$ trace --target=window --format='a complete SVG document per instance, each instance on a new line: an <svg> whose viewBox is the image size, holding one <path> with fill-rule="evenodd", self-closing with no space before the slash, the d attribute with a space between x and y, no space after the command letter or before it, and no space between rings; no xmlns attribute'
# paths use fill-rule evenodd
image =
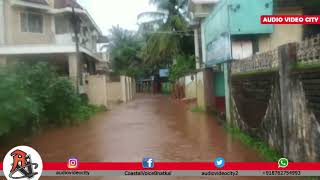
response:
<svg viewBox="0 0 320 180"><path fill-rule="evenodd" d="M28 13L25 12L20 14L21 18L21 31L24 32L41 33L43 33L43 16L41 14L29 13Z"/></svg>
<svg viewBox="0 0 320 180"><path fill-rule="evenodd" d="M253 54L253 45L252 40L246 40L242 39L244 40L234 40L232 43L232 55L233 59L238 59L236 60L243 59L249 57Z"/></svg>
<svg viewBox="0 0 320 180"><path fill-rule="evenodd" d="M68 16L62 15L60 15L55 17L55 30L56 34L61 34L70 33L72 28L71 27L70 20Z"/></svg>

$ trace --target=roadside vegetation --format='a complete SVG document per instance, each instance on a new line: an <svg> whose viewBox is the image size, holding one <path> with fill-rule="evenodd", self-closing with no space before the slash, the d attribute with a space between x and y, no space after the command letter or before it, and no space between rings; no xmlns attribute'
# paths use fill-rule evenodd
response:
<svg viewBox="0 0 320 180"><path fill-rule="evenodd" d="M190 111L196 113L204 113L205 111L202 107L196 106L192 108L191 107Z"/></svg>
<svg viewBox="0 0 320 180"><path fill-rule="evenodd" d="M109 40L109 44L105 46L107 48L111 58L111 66L114 71L113 73L116 75L125 75L133 77L140 78L151 74L150 72L152 68L143 62L143 59L138 55L144 43L143 39L137 33L122 28L118 26L114 26L110 31Z"/></svg>
<svg viewBox="0 0 320 180"><path fill-rule="evenodd" d="M233 138L237 138L238 139L243 143L249 146L259 152L267 161L271 161L276 162L281 158L282 158L281 154L272 148L267 143L260 139L256 137L254 137L248 134L240 129L227 124L225 122L224 118L212 111L211 110L209 114L215 115L214 116L218 117L220 123L224 124L224 127L227 132L232 135ZM196 106L189 110L195 113L202 113L206 111L203 108Z"/></svg>
<svg viewBox="0 0 320 180"><path fill-rule="evenodd" d="M140 79L149 78L159 73L159 69L169 68L172 81L189 73L195 68L193 33L192 29L188 29L187 8L187 0L172 0L168 1L160 0L150 0L150 3L157 7L157 11L153 12L147 12L141 13L138 17L139 28L137 32L130 31L115 25L110 31L109 42L105 47L107 48L110 55L111 65L115 75L126 75Z"/></svg>
<svg viewBox="0 0 320 180"><path fill-rule="evenodd" d="M0 137L6 136L14 133L23 134L30 134L48 126L59 126L76 124L88 118L97 112L102 110L104 108L88 105L86 98L81 98L76 92L72 84L68 78L59 76L53 67L45 63L38 63L32 64L28 63L19 63L14 65L8 65L6 68L0 69L0 77L1 81L0 86Z"/></svg>
<svg viewBox="0 0 320 180"><path fill-rule="evenodd" d="M172 65L169 72L169 80L172 82L174 82L179 79L179 78L184 76L187 75L195 70L195 60L194 56L185 56L179 55L181 56L177 56L175 64Z"/></svg>
<svg viewBox="0 0 320 180"><path fill-rule="evenodd" d="M110 55L111 66L113 70L113 76L124 75L133 77L138 80L149 79L153 78L159 81L159 69L169 69L169 78L162 82L162 92L169 95L174 89L172 85L179 78L193 72L195 68L194 45L193 30L188 26L187 5L188 0L150 0L150 3L154 5L157 9L155 12L144 12L138 15L139 30L135 32L116 26L110 28L109 43L102 48L107 48Z"/></svg>
<svg viewBox="0 0 320 180"><path fill-rule="evenodd" d="M238 138L241 142L251 147L256 150L266 158L266 160L276 162L282 157L280 153L273 149L266 143L258 138L253 137L239 129L240 128L235 128L229 125L225 125L225 127L226 131L230 133L234 138Z"/></svg>

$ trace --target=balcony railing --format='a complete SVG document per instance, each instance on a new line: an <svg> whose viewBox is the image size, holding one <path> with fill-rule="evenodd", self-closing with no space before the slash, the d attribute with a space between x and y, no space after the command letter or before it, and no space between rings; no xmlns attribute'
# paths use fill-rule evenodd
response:
<svg viewBox="0 0 320 180"><path fill-rule="evenodd" d="M298 44L297 51L297 55L298 63L301 64L319 64L320 62L320 34L309 39L307 39L299 43Z"/></svg>
<svg viewBox="0 0 320 180"><path fill-rule="evenodd" d="M232 74L240 73L244 72L261 71L268 71L276 69L279 67L279 56L278 49L270 51L264 53L258 54L245 59L232 62L231 69ZM315 36L298 43L295 43L297 48L295 52L297 65L320 65L320 34Z"/></svg>
<svg viewBox="0 0 320 180"><path fill-rule="evenodd" d="M277 69L279 65L278 50L279 49L275 49L275 50L270 51L254 55L250 57L240 60L234 60L236 61L232 62L231 69L232 74L240 73L245 72L267 71L274 70L272 69Z"/></svg>

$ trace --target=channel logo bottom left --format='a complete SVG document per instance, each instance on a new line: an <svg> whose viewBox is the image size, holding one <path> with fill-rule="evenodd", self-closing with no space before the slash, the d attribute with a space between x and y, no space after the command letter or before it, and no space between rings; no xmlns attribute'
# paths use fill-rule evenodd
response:
<svg viewBox="0 0 320 180"><path fill-rule="evenodd" d="M31 179L34 180L38 180L40 177L42 173L43 169L43 163L41 157L37 151L30 147L26 146L19 146L12 149L8 152L4 158L3 163L3 172L6 178L6 179L10 180L17 179L27 180Z"/></svg>

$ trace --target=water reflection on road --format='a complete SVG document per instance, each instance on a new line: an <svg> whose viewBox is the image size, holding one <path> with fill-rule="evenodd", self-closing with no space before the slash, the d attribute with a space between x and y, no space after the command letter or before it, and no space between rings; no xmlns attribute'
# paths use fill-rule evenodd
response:
<svg viewBox="0 0 320 180"><path fill-rule="evenodd" d="M108 112L102 113L89 121L82 124L80 126L49 130L45 132L40 136L34 137L29 145L38 150L41 154L44 161L49 162L66 161L70 157L76 157L81 161L122 161L126 162L131 161L141 161L144 156L151 156L157 161L212 161L218 156L224 157L228 161L239 162L244 161L248 162L259 161L263 161L263 158L256 152L249 147L227 134L214 118L204 114L198 113L193 113L187 110L186 106L165 96L139 95L134 101L119 106ZM152 179L229 179L232 177L218 177L202 178L192 177L188 178L184 177L90 177L78 178L80 177L60 178L41 178L45 179ZM293 178L241 177L235 179L291 179ZM5 152L12 147L10 147L0 149L1 156Z"/></svg>

